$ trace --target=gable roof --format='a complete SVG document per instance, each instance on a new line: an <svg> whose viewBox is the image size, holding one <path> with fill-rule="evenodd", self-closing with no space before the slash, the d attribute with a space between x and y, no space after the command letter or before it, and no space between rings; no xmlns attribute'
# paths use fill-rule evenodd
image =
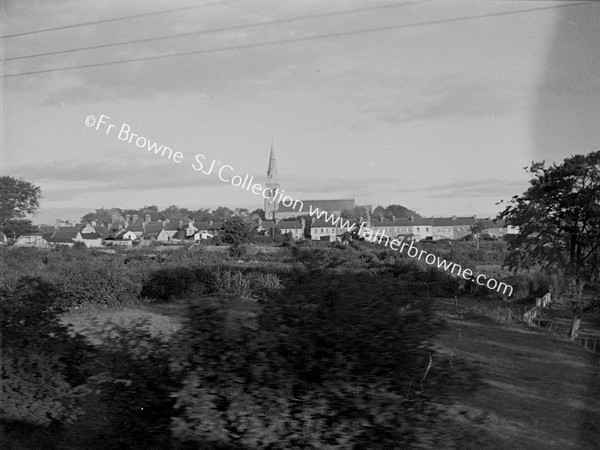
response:
<svg viewBox="0 0 600 450"><path fill-rule="evenodd" d="M153 221L146 223L145 228L144 227L145 234L158 232L159 231L163 229L163 223L159 221Z"/></svg>
<svg viewBox="0 0 600 450"><path fill-rule="evenodd" d="M140 223L130 224L127 228L127 230L134 232L140 232L144 231L144 229L141 222L138 222Z"/></svg>
<svg viewBox="0 0 600 450"><path fill-rule="evenodd" d="M49 242L58 243L73 243L79 232L77 228L71 227L60 227L49 237L45 239Z"/></svg>
<svg viewBox="0 0 600 450"><path fill-rule="evenodd" d="M453 226L470 226L474 225L477 221L477 219L473 217L445 217L441 218L433 218L433 226L446 226L444 227Z"/></svg>
<svg viewBox="0 0 600 450"><path fill-rule="evenodd" d="M275 225L276 230L277 229L302 229L302 223L297 221L281 221Z"/></svg>
<svg viewBox="0 0 600 450"><path fill-rule="evenodd" d="M101 237L98 233L94 232L90 232L92 233L81 233L81 237L84 239L100 239Z"/></svg>

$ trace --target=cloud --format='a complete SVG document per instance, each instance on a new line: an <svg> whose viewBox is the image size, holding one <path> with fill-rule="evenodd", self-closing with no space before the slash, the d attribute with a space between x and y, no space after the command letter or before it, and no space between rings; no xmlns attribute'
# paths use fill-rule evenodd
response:
<svg viewBox="0 0 600 450"><path fill-rule="evenodd" d="M378 121L390 123L404 123L421 120L438 119L448 117L468 117L497 116L506 114L516 110L523 110L531 105L534 100L526 87L499 80L487 79L478 79L467 76L459 78L445 76L428 82L417 82L409 88L405 86L402 90L396 90L397 94L389 97L384 101L373 102L364 108L363 112L372 116Z"/></svg>

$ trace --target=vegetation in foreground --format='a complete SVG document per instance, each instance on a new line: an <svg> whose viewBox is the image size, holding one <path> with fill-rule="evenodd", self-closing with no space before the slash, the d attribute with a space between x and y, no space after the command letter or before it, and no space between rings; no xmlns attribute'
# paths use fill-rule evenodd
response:
<svg viewBox="0 0 600 450"><path fill-rule="evenodd" d="M444 326L434 318L430 298L440 297L496 295L487 289L479 293L448 274L421 266L397 253L365 243L348 245L291 246L268 254L247 246L243 254L213 253L200 249L165 252L157 256L154 250L105 254L83 249L3 249L2 300L4 402L0 414L6 448L198 448L398 448L460 448L462 440L479 441L467 423L459 425L446 414L456 399L479 386L477 368L438 352L431 343ZM153 304L187 304L181 327L168 337L153 334L143 322L127 326L100 323L77 336L58 320L63 310L112 310ZM477 250L470 242L436 247L435 251L465 265L498 267L506 252L500 243L487 243ZM539 274L521 275L521 293L534 296L547 289L552 280Z"/></svg>

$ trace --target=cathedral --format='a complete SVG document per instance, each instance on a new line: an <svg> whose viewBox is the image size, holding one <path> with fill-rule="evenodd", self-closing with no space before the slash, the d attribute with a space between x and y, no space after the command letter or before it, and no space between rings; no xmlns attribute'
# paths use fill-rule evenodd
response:
<svg viewBox="0 0 600 450"><path fill-rule="evenodd" d="M331 214L339 215L344 210L354 211L355 206L355 199L313 200L301 200L287 206L281 202L281 194L276 198L280 188L277 178L277 168L273 146L271 146L265 189L270 193L269 198L265 198L264 204L265 220L277 220L297 217L309 214L310 208L314 210L317 208L321 211L326 211ZM301 204L300 208L296 207Z"/></svg>

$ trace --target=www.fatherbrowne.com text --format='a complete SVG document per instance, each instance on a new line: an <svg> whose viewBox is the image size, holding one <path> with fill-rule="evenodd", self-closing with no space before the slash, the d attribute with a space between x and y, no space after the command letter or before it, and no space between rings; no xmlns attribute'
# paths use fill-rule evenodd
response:
<svg viewBox="0 0 600 450"><path fill-rule="evenodd" d="M385 235L385 230L378 230L374 231L367 226L368 222L363 222L357 231L355 225L348 220L309 205L308 211L304 209L304 203L288 195L284 195L285 190L277 188L273 191L260 183L254 183L254 177L247 174L244 176L237 174L232 166L225 165L215 160L207 164L207 158L203 154L197 153L191 165L193 170L207 176L216 173L221 181L284 205L291 208L299 214L308 214L312 217L323 220L343 232L356 232L359 237L371 242L375 242L400 253L406 252L409 257L424 261L428 265L436 266L440 269L489 289L510 296L514 293L512 286L481 274L475 275L471 269L463 269L459 264L447 261L416 247L413 242L404 241ZM99 118L89 114L85 120L85 125L98 131L102 130L106 135L115 134L117 139L160 156L164 159L179 164L184 160L184 154L180 152L133 132L130 125L123 123L117 126L110 122L110 117L101 114Z"/></svg>

